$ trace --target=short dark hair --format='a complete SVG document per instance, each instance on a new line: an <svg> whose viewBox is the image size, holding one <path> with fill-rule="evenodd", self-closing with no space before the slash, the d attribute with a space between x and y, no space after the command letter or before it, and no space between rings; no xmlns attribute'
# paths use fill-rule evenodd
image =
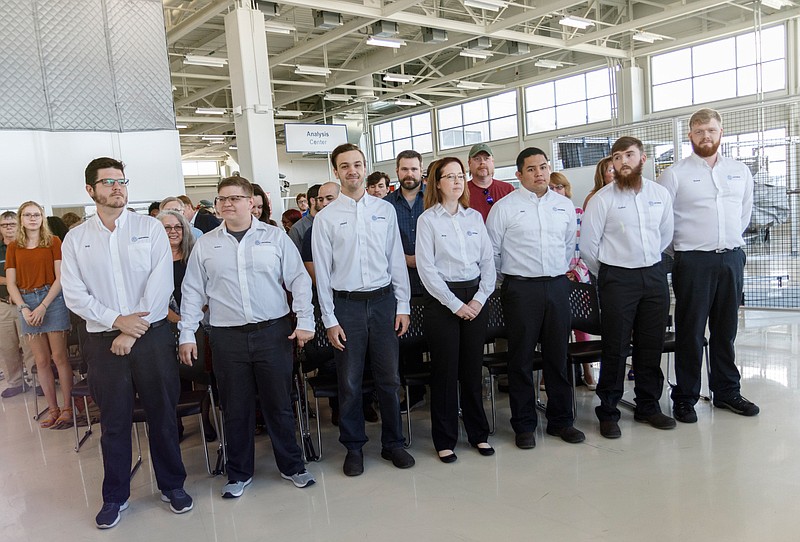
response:
<svg viewBox="0 0 800 542"><path fill-rule="evenodd" d="M217 193L223 188L231 186L236 187L240 187L244 191L246 196L252 197L254 193L253 191L253 187L249 180L239 176L233 176L222 179L217 186Z"/></svg>
<svg viewBox="0 0 800 542"><path fill-rule="evenodd" d="M612 157L614 153L624 151L628 149L633 146L636 146L641 153L644 153L644 148L642 142L638 139L634 137L630 136L623 136L616 140L612 147L611 151Z"/></svg>
<svg viewBox="0 0 800 542"><path fill-rule="evenodd" d="M412 150L404 150L399 153L396 158L396 167L399 168L399 164L401 159L418 159L421 168L422 162L422 157L420 153L416 151Z"/></svg>
<svg viewBox="0 0 800 542"><path fill-rule="evenodd" d="M306 198L307 200L307 194L305 193L298 193L295 197L296 202L299 203L300 198Z"/></svg>
<svg viewBox="0 0 800 542"><path fill-rule="evenodd" d="M319 191L322 185L320 184L315 184L308 188L307 193L307 199L310 200L316 199L318 197Z"/></svg>
<svg viewBox="0 0 800 542"><path fill-rule="evenodd" d="M117 169L124 173L124 165L122 162L112 158L106 157L101 157L93 160L88 164L85 170L85 184L93 186L96 184L97 178L97 172L101 169L112 168Z"/></svg>
<svg viewBox="0 0 800 542"><path fill-rule="evenodd" d="M386 179L387 189L391 181L389 175L383 172L375 171L368 176L366 180L366 186L369 187L378 184L381 180Z"/></svg>
<svg viewBox="0 0 800 542"><path fill-rule="evenodd" d="M516 163L517 171L521 173L523 169L526 158L537 155L541 155L544 156L545 160L549 161L547 154L539 148L535 147L529 147L522 150L518 155L516 159Z"/></svg>
<svg viewBox="0 0 800 542"><path fill-rule="evenodd" d="M347 152L354 151L358 151L361 155L366 167L366 158L363 152L357 145L349 143L345 143L338 146L334 149L332 153L330 158L332 166L336 171L337 167L337 159L340 154Z"/></svg>

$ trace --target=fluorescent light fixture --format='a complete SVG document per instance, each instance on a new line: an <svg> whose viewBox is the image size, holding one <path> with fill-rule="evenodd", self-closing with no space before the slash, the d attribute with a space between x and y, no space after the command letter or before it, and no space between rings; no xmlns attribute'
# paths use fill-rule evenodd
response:
<svg viewBox="0 0 800 542"><path fill-rule="evenodd" d="M456 88L460 89L469 90L480 90L485 88L484 83L479 82L467 81L462 80L457 82Z"/></svg>
<svg viewBox="0 0 800 542"><path fill-rule="evenodd" d="M324 95L324 99L329 101L344 102L348 102L353 96L347 94L335 93L327 93Z"/></svg>
<svg viewBox="0 0 800 542"><path fill-rule="evenodd" d="M393 82L402 83L406 84L412 82L415 78L414 76L403 74L389 73L383 74L383 81L388 82Z"/></svg>
<svg viewBox="0 0 800 542"><path fill-rule="evenodd" d="M398 49L402 46L406 45L405 41L401 39L380 37L374 36L370 36L367 40L367 44L369 45L392 48Z"/></svg>
<svg viewBox="0 0 800 542"><path fill-rule="evenodd" d="M201 107L195 109L195 114L208 115L224 115L228 112L223 108L205 108Z"/></svg>
<svg viewBox="0 0 800 542"><path fill-rule="evenodd" d="M636 41L647 43L651 44L658 40L664 39L664 37L660 35L643 31L637 31L632 35L632 39Z"/></svg>
<svg viewBox="0 0 800 542"><path fill-rule="evenodd" d="M395 105L400 106L414 106L419 105L419 101L411 99L401 98L397 98L399 99L395 99L392 103Z"/></svg>
<svg viewBox="0 0 800 542"><path fill-rule="evenodd" d="M540 59L535 62L534 65L541 68L555 69L564 66L562 62L546 59Z"/></svg>
<svg viewBox="0 0 800 542"><path fill-rule="evenodd" d="M236 145L230 145L228 148L231 150L238 150L238 146Z"/></svg>
<svg viewBox="0 0 800 542"><path fill-rule="evenodd" d="M494 55L493 53L486 51L482 50L466 49L462 49L459 54L460 56L464 57L480 59L486 59Z"/></svg>
<svg viewBox="0 0 800 542"><path fill-rule="evenodd" d="M300 75L323 76L327 76L331 74L331 70L329 68L323 67L304 65L296 65L295 68L294 73Z"/></svg>
<svg viewBox="0 0 800 542"><path fill-rule="evenodd" d="M776 10L780 10L784 7L792 6L792 3L786 0L761 0L761 4Z"/></svg>
<svg viewBox="0 0 800 542"><path fill-rule="evenodd" d="M497 12L507 7L508 2L500 0L464 0L463 3L464 6L473 8L480 9Z"/></svg>
<svg viewBox="0 0 800 542"><path fill-rule="evenodd" d="M282 110L278 111L275 111L275 117L282 118L298 118L302 117L304 113L298 110Z"/></svg>
<svg viewBox="0 0 800 542"><path fill-rule="evenodd" d="M226 137L227 136L221 135L204 135L200 138L205 141L213 141L220 142L225 141Z"/></svg>
<svg viewBox="0 0 800 542"><path fill-rule="evenodd" d="M215 57L200 55L196 55L186 54L183 63L186 65L191 65L220 68L224 67L228 62L226 58Z"/></svg>
<svg viewBox="0 0 800 542"><path fill-rule="evenodd" d="M288 35L296 31L295 27L290 25L284 24L277 22L268 21L264 23L266 32L279 34L283 34Z"/></svg>
<svg viewBox="0 0 800 542"><path fill-rule="evenodd" d="M185 124L176 124L176 129L183 129L187 128L187 125Z"/></svg>
<svg viewBox="0 0 800 542"><path fill-rule="evenodd" d="M562 26L566 26L584 30L589 27L595 25L594 21L584 18L576 16L571 15L567 15L562 18L559 22Z"/></svg>

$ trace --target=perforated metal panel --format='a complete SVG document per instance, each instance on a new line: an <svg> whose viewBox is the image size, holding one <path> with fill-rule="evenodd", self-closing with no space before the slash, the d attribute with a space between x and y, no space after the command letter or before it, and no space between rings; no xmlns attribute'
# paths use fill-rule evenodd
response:
<svg viewBox="0 0 800 542"><path fill-rule="evenodd" d="M161 2L157 0L3 0L0 4L0 95L0 129L38 129L58 131L132 131L174 129L174 117Z"/></svg>

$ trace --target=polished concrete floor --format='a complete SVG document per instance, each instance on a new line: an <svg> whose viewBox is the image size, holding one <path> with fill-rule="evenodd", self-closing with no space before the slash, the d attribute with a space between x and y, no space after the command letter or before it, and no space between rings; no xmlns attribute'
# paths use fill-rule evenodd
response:
<svg viewBox="0 0 800 542"><path fill-rule="evenodd" d="M34 421L32 392L0 401L0 539L4 542L54 540L193 541L331 541L358 540L403 541L531 540L586 541L674 541L678 540L783 541L800 540L800 521L797 510L800 499L800 370L800 312L749 311L743 314L737 348L743 379L743 394L761 406L760 416L745 418L698 403L698 423L663 432L633 421L630 411L623 411L621 440L602 439L592 410L598 400L584 388L579 394L577 426L588 434L585 444L569 445L538 430L535 450L515 449L506 395L500 394L499 429L491 441L498 453L486 459L460 441L457 462L446 465L439 462L431 446L427 406L414 412L415 439L411 450L418 463L410 470L397 470L379 456L379 424L369 424L365 474L353 479L340 472L345 450L337 443L338 432L329 424L327 407L322 410L325 458L307 466L316 476L317 484L301 490L278 477L267 436L257 437L257 474L241 499L222 500L218 493L225 479L206 475L197 422L189 421L182 449L189 476L185 487L195 499L194 511L178 516L160 501L148 459L132 481L131 505L114 530L99 531L92 521L100 506L101 466L98 430L76 454L73 431L40 430Z"/></svg>

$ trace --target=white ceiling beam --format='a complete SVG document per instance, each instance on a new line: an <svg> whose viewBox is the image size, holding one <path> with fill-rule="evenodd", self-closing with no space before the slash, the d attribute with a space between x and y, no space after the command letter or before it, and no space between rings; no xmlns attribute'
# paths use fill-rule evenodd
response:
<svg viewBox="0 0 800 542"><path fill-rule="evenodd" d="M212 0L212 1L173 27L167 30L167 41L168 45L173 45L179 40L188 34L224 11L227 7L233 3L233 0Z"/></svg>
<svg viewBox="0 0 800 542"><path fill-rule="evenodd" d="M205 97L226 89L230 86L230 81L221 81L200 89L189 95L174 102L176 108L182 107L190 104Z"/></svg>

